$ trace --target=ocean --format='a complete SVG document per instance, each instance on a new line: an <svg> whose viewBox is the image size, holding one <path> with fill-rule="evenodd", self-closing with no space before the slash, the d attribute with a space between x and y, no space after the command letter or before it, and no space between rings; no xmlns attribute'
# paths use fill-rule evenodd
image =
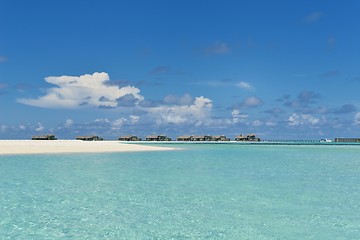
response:
<svg viewBox="0 0 360 240"><path fill-rule="evenodd" d="M181 149L175 151L95 154L61 154L0 156L0 239L258 239L360 239L360 145L289 145L225 144L170 144Z"/></svg>

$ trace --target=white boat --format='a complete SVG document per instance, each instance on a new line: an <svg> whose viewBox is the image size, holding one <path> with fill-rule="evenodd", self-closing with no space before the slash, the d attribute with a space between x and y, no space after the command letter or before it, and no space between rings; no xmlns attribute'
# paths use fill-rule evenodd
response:
<svg viewBox="0 0 360 240"><path fill-rule="evenodd" d="M333 141L329 139L324 138L326 139L320 139L320 142L328 142L326 143L331 142Z"/></svg>

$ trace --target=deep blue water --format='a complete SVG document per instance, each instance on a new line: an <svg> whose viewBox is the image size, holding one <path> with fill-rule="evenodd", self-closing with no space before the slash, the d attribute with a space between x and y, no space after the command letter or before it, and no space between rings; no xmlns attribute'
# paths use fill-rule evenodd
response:
<svg viewBox="0 0 360 240"><path fill-rule="evenodd" d="M343 146L301 145L297 146L277 145L197 144L178 144L184 150L158 152L91 154L0 156L0 239L360 239L360 146Z"/></svg>

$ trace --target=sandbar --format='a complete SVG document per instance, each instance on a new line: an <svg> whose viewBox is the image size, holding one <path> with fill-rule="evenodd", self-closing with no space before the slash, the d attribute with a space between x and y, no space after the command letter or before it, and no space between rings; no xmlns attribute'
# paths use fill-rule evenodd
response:
<svg viewBox="0 0 360 240"><path fill-rule="evenodd" d="M117 141L92 141L70 140L0 140L0 155L34 154L41 154L64 153L95 153L118 152L128 152L151 151L158 151L175 150L175 148L164 147L143 145L139 144L130 144Z"/></svg>

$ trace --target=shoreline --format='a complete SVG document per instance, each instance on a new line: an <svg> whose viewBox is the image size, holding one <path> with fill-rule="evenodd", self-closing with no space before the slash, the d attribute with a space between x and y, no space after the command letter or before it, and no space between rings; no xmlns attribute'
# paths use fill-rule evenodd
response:
<svg viewBox="0 0 360 240"><path fill-rule="evenodd" d="M152 146L148 146L137 144L130 144L122 142L116 141L93 141L71 140L0 140L0 155L13 155L36 154L51 154L74 153L100 153L123 152L131 152L154 151L165 151L176 150L176 148Z"/></svg>
<svg viewBox="0 0 360 240"><path fill-rule="evenodd" d="M360 146L360 143L341 143L301 142L239 142L235 141L221 142L204 141L200 142L163 141L165 142L157 141L149 141L127 142L114 140L112 141L93 141L71 140L0 140L0 155L14 155L37 154L47 154L95 153L127 152L158 151L166 151L179 150L181 145L194 144L194 145L203 144L228 145L226 144L235 145L262 145L266 146L277 145L292 145L339 146L343 145L352 146L350 145ZM165 147L163 146L155 146L159 144L169 144Z"/></svg>

